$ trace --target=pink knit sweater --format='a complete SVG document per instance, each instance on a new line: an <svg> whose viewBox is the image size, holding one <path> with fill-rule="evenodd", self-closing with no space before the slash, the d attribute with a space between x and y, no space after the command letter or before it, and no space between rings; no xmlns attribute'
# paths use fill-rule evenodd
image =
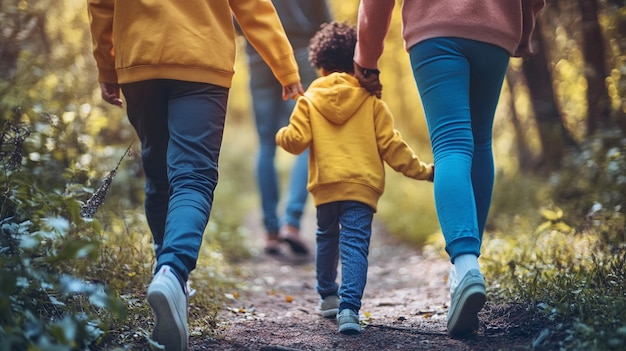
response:
<svg viewBox="0 0 626 351"><path fill-rule="evenodd" d="M486 42L502 47L512 56L526 57L532 54L530 37L535 25L535 17L538 11L546 5L544 0L404 0L402 6L403 36L407 50L416 44L424 40L437 37L458 37ZM359 7L358 20L358 42L354 59L360 66L368 68L377 68L378 60L383 51L383 41L388 31L395 0L362 0Z"/></svg>

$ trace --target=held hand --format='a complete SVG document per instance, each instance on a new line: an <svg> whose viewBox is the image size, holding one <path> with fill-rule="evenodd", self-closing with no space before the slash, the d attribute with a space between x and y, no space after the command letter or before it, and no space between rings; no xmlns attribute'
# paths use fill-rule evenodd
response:
<svg viewBox="0 0 626 351"><path fill-rule="evenodd" d="M382 92L382 85L379 80L379 76L380 72L378 69L373 69L363 68L354 61L354 66L355 76L359 82L361 86L369 92L374 95L378 98L381 98Z"/></svg>
<svg viewBox="0 0 626 351"><path fill-rule="evenodd" d="M299 82L285 86L283 86L283 100L293 99L297 99L299 96L304 94L304 90L300 82Z"/></svg>
<svg viewBox="0 0 626 351"><path fill-rule="evenodd" d="M120 89L119 84L115 83L110 83L100 82L101 94L102 98L107 102L118 107L122 107L123 103L120 97Z"/></svg>

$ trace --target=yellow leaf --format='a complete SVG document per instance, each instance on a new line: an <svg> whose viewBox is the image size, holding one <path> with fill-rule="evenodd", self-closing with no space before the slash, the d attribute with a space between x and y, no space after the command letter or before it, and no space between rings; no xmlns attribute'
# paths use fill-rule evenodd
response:
<svg viewBox="0 0 626 351"><path fill-rule="evenodd" d="M290 303L293 302L294 298L292 296L288 295L285 296L285 301Z"/></svg>
<svg viewBox="0 0 626 351"><path fill-rule="evenodd" d="M545 208L540 211L542 217L549 221L555 222L561 219L561 218L563 214L562 210L558 209L554 210L546 209Z"/></svg>
<svg viewBox="0 0 626 351"><path fill-rule="evenodd" d="M552 226L552 222L548 221L547 221L539 225L539 226L536 231L538 233L542 232L548 229Z"/></svg>
<svg viewBox="0 0 626 351"><path fill-rule="evenodd" d="M559 222L554 225L554 226L557 231L564 233L569 233L574 230L573 229L573 228L563 222Z"/></svg>

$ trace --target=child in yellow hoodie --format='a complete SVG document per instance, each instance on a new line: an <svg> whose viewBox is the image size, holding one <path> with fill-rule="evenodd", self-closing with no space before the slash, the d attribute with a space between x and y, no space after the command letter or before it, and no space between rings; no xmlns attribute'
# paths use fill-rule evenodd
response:
<svg viewBox="0 0 626 351"><path fill-rule="evenodd" d="M346 334L360 333L358 314L366 282L368 264L367 260L373 216L377 208L377 203L384 190L385 178L384 162L388 164L395 170L413 179L433 181L434 166L421 161L394 127L393 117L385 103L362 88L353 74L353 58L356 41L356 28L345 23L332 22L324 25L311 40L309 47L309 61L321 71L322 76L313 82L302 97L298 99L288 126L281 128L276 135L276 143L290 153L298 154L310 147L308 187L317 208L316 257L316 288L320 296L320 312L324 317L337 318L339 332ZM342 276L341 287L336 282L339 257L342 264Z"/></svg>

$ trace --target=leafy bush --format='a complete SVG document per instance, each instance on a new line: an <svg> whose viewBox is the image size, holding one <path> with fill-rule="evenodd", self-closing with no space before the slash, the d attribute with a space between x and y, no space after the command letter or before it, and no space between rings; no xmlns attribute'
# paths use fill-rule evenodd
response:
<svg viewBox="0 0 626 351"><path fill-rule="evenodd" d="M589 225L590 217L610 215L614 213L626 213L626 207L624 195L626 191L626 138L617 130L603 131L585 141L576 152L572 152L564 161L563 167L551 177L550 184L555 201L562 204L567 217L566 221L577 227ZM621 228L614 228L619 238L606 238L610 241L616 240L624 242L626 239L623 223Z"/></svg>
<svg viewBox="0 0 626 351"><path fill-rule="evenodd" d="M20 112L16 110L15 121L7 123L2 130L1 159L3 172L0 176L2 199L0 211L0 312L0 350L63 350L86 349L106 332L108 324L97 316L113 319L124 318L125 310L117 297L101 281L79 279L73 273L80 267L97 256L99 245L96 234L99 223L81 219L79 212L81 205L75 195L58 189L41 190L34 174L21 171L23 146L31 131L19 122Z"/></svg>

